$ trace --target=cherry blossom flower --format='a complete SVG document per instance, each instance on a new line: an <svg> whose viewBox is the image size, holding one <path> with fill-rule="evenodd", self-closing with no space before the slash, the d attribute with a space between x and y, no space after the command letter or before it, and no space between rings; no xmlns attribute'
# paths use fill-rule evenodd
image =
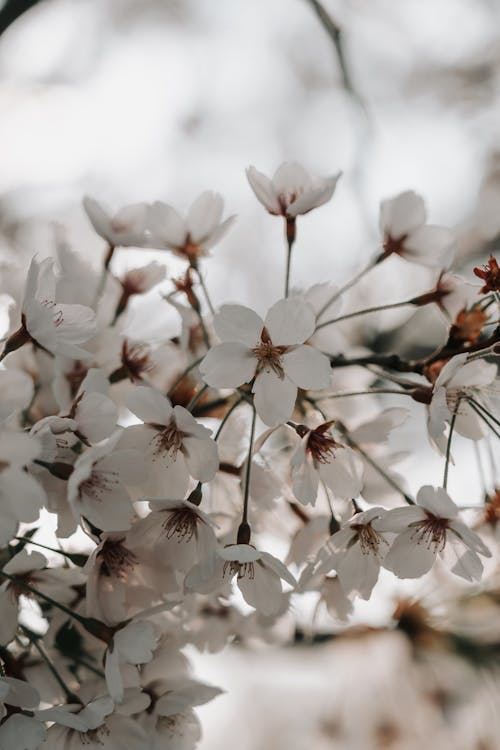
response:
<svg viewBox="0 0 500 750"><path fill-rule="evenodd" d="M330 538L318 553L314 574L327 573L334 569L346 594L354 593L364 599L368 599L378 578L381 565L389 548L389 543L380 526L380 519L389 512L380 507L375 507L363 512L357 513L350 519L344 527L334 534Z"/></svg>
<svg viewBox="0 0 500 750"><path fill-rule="evenodd" d="M25 596L30 594L23 587L10 580L0 576L0 610L2 614L0 621L0 645L7 645L12 641L16 634L18 618L19 599L21 595ZM43 569L47 564L46 558L38 552L34 551L30 553L23 549L11 558L2 568L4 572L17 577L26 582L30 582L35 572Z"/></svg>
<svg viewBox="0 0 500 750"><path fill-rule="evenodd" d="M251 187L260 203L273 215L280 215L290 219L306 213L328 202L333 196L340 173L334 176L325 178L311 176L300 164L292 162L284 162L276 171L271 180L251 165L246 171L247 177Z"/></svg>
<svg viewBox="0 0 500 750"><path fill-rule="evenodd" d="M124 207L114 215L109 214L95 199L86 196L83 200L83 207L95 231L113 247L124 247L129 246L140 247L148 245L148 235L146 231L148 210L148 205L144 203L135 204Z"/></svg>
<svg viewBox="0 0 500 750"><path fill-rule="evenodd" d="M473 269L474 274L481 279L484 283L483 287L480 289L480 293L485 294L489 292L500 292L500 268L498 262L494 256L490 255L489 259L486 265L484 265L482 269L477 267Z"/></svg>
<svg viewBox="0 0 500 750"><path fill-rule="evenodd" d="M223 198L217 193L206 191L199 196L192 204L185 219L171 206L160 202L153 203L149 211L149 221L152 233L152 245L170 249L177 255L188 260L191 265L196 265L199 258L208 255L208 251L224 236L237 217L232 216L222 221L223 205Z"/></svg>
<svg viewBox="0 0 500 750"><path fill-rule="evenodd" d="M380 230L383 236L384 252L382 257L386 257L392 254L396 254L406 259L425 266L436 267L444 267L451 261L455 247L455 239L450 229L426 224L426 213L423 199L413 191L406 191L391 199L382 201L380 209Z"/></svg>
<svg viewBox="0 0 500 750"><path fill-rule="evenodd" d="M144 473L141 455L137 451L115 449L123 433L119 431L104 444L88 449L77 460L68 481L68 500L77 523L82 515L102 531L118 531L130 528L133 512L132 501L125 485L139 482Z"/></svg>
<svg viewBox="0 0 500 750"><path fill-rule="evenodd" d="M41 446L38 440L26 434L17 432L13 430L0 430L0 547L5 547L16 532L19 522L29 523L37 520L41 508L46 501L46 496L42 487L24 468L41 454Z"/></svg>
<svg viewBox="0 0 500 750"><path fill-rule="evenodd" d="M140 620L131 622L116 632L105 656L105 674L107 686L110 695L116 703L120 703L124 696L124 686L120 668L120 664L139 665L147 663L153 658L153 653L157 640L152 623Z"/></svg>
<svg viewBox="0 0 500 750"><path fill-rule="evenodd" d="M292 575L279 559L268 553L257 549L249 544L234 544L218 549L211 560L197 565L190 571L185 580L186 589L206 594L216 590L236 576L236 581L245 601L264 615L269 616L276 614L281 610L283 602L282 579L294 587L296 582Z"/></svg>
<svg viewBox="0 0 500 750"><path fill-rule="evenodd" d="M21 326L7 341L2 357L26 343L31 342L52 354L79 359L89 359L91 354L77 345L89 340L95 333L95 315L92 309L83 305L61 304L56 302L56 279L53 269L54 262L51 257L39 262L34 256L29 267L22 306Z"/></svg>
<svg viewBox="0 0 500 750"><path fill-rule="evenodd" d="M186 409L178 405L173 407L168 399L152 388L138 386L131 392L127 407L143 421L145 425L128 427L120 446L132 447L142 450L148 473L146 491L154 495L159 492L166 492L173 498L184 496L188 487L190 477L202 482L210 481L214 476L218 467L217 445L210 437L210 430L199 424Z"/></svg>
<svg viewBox="0 0 500 750"><path fill-rule="evenodd" d="M392 509L380 520L378 528L387 532L398 533L383 561L384 567L392 571L400 578L417 578L428 572L433 566L438 556L451 568L451 572L469 581L480 580L484 568L479 556L491 557L491 553L479 536L459 520L459 509L444 489L424 485L418 492L415 506Z"/></svg>
<svg viewBox="0 0 500 750"><path fill-rule="evenodd" d="M305 504L315 504L320 478L336 496L346 499L358 497L363 486L363 465L352 449L336 440L333 434L332 428L334 423L330 421L324 423L313 429L300 425L296 428L302 439L291 459L293 487L293 491L298 500Z"/></svg>
<svg viewBox="0 0 500 750"><path fill-rule="evenodd" d="M477 413L469 403L469 399L481 399L481 389L490 385L496 377L497 365L480 360L467 361L468 354L464 353L454 357L443 366L434 384L428 409L428 430L431 443L444 455L446 451L447 441L445 437L446 423L450 421L456 412L454 429L460 434L473 440L479 440L485 435L486 431L484 424Z"/></svg>
<svg viewBox="0 0 500 750"><path fill-rule="evenodd" d="M127 536L128 543L132 549L143 549L152 554L158 565L169 567L176 570L187 571L195 565L213 555L216 547L216 539L214 531L215 524L209 516L188 500L170 500L158 498L149 498L150 513L135 523Z"/></svg>
<svg viewBox="0 0 500 750"><path fill-rule="evenodd" d="M253 380L254 405L259 416L265 424L271 426L287 421L292 415L299 387L304 389L319 390L326 387L330 383L331 369L328 358L313 347L305 343L315 330L315 316L311 307L297 299L284 299L276 303L269 311L264 321L251 309L238 305L224 305L214 321L216 331L222 343L212 347L200 365L200 370L206 383L219 388L237 387Z"/></svg>

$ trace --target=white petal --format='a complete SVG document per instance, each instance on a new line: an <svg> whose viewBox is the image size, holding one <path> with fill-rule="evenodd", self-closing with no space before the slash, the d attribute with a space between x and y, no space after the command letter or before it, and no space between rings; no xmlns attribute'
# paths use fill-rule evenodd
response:
<svg viewBox="0 0 500 750"><path fill-rule="evenodd" d="M458 508L443 488L426 485L418 491L416 499L417 504L421 506L437 517L446 518L454 518L458 516Z"/></svg>
<svg viewBox="0 0 500 750"><path fill-rule="evenodd" d="M196 437L186 437L183 441L183 451L189 471L192 477L202 482L207 482L213 479L219 466L219 461L217 445L212 439L200 439Z"/></svg>
<svg viewBox="0 0 500 750"><path fill-rule="evenodd" d="M327 357L312 346L306 345L301 345L284 354L282 359L283 363L283 368L287 376L298 386L305 389L314 390L320 390L327 387L330 382L332 370L330 363Z"/></svg>
<svg viewBox="0 0 500 750"><path fill-rule="evenodd" d="M265 324L274 345L287 345L300 344L304 342L313 334L315 327L315 316L311 307L306 303L300 301L295 298L280 300L272 306L268 312L265 320Z"/></svg>
<svg viewBox="0 0 500 750"><path fill-rule="evenodd" d="M222 388L237 387L251 380L254 376L257 365L257 359L247 345L237 342L225 342L211 348L201 363L200 368L204 381L209 385Z"/></svg>
<svg viewBox="0 0 500 750"><path fill-rule="evenodd" d="M223 200L220 194L209 191L205 191L194 201L189 210L187 220L187 224L190 238L193 243L198 244L211 233L220 222L222 217L223 205Z"/></svg>
<svg viewBox="0 0 500 750"><path fill-rule="evenodd" d="M413 231L425 223L425 206L422 197L411 191L407 191L398 195L391 199L383 201L380 208L380 226L382 233L390 235L394 239L399 239Z"/></svg>
<svg viewBox="0 0 500 750"><path fill-rule="evenodd" d="M255 347L260 341L264 323L260 316L249 308L241 305L223 305L218 313L214 316L214 328L219 338L224 342L240 342L245 344L249 347Z"/></svg>
<svg viewBox="0 0 500 750"><path fill-rule="evenodd" d="M430 570L434 563L436 558L436 553L432 548L428 547L425 541L419 543L415 538L415 530L411 528L398 535L393 543L391 548L385 557L382 564L386 569L390 570L400 578L419 578Z"/></svg>
<svg viewBox="0 0 500 750"><path fill-rule="evenodd" d="M319 475L310 456L304 456L304 460L299 464L292 468L292 472L293 492L295 496L301 503L314 505L317 498L319 482Z"/></svg>
<svg viewBox="0 0 500 750"><path fill-rule="evenodd" d="M258 414L261 419L266 425L271 426L286 422L292 415L297 395L297 387L287 378L281 379L272 372L261 371L256 377L253 388L254 398L254 404Z"/></svg>
<svg viewBox="0 0 500 750"><path fill-rule="evenodd" d="M404 243L404 248L401 255L409 260L434 268L447 268L452 261L455 250L456 242L455 238L450 230L442 227L426 225L420 227L412 232L407 238Z"/></svg>
<svg viewBox="0 0 500 750"><path fill-rule="evenodd" d="M251 166L246 171L247 178L251 187L259 201L270 213L279 215L281 212L281 207L270 179L260 172L255 167Z"/></svg>
<svg viewBox="0 0 500 750"><path fill-rule="evenodd" d="M132 412L146 423L153 424L168 425L172 415L172 407L169 400L153 388L138 386L134 388L127 401L127 406Z"/></svg>

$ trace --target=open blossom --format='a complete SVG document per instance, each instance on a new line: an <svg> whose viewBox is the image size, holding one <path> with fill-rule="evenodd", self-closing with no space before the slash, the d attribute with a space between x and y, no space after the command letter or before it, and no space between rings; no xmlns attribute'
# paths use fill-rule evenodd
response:
<svg viewBox="0 0 500 750"><path fill-rule="evenodd" d="M293 487L294 495L304 504L310 503L314 505L318 491L319 481L322 480L335 496L346 499L358 497L363 486L363 464L351 448L337 441L332 433L333 422L326 422L313 429L309 429L301 425L297 428L302 437L301 442L291 459Z"/></svg>
<svg viewBox="0 0 500 750"><path fill-rule="evenodd" d="M148 204L142 203L126 206L112 216L95 200L87 196L83 200L83 207L95 231L113 247L128 246L140 247L148 244L148 237L146 232Z"/></svg>
<svg viewBox="0 0 500 750"><path fill-rule="evenodd" d="M88 359L91 355L86 351L78 345L87 341L95 334L95 314L91 308L76 304L63 304L56 302L56 279L53 268L54 261L51 257L39 262L34 256L29 267L22 306L21 326L6 342L4 355L18 348L26 343L31 342L52 354L78 359Z"/></svg>
<svg viewBox="0 0 500 750"><path fill-rule="evenodd" d="M456 411L454 429L460 434L473 440L480 440L486 433L484 424L477 412L469 403L469 399L481 400L481 388L488 386L494 381L497 371L497 366L493 363L488 363L482 360L467 361L468 354L464 353L454 357L443 366L434 384L431 400L428 409L428 429L431 442L444 454L446 450L447 442L445 435L446 423L450 422Z"/></svg>
<svg viewBox="0 0 500 750"><path fill-rule="evenodd" d="M294 587L296 582L292 575L279 559L268 553L257 549L249 544L234 544L218 548L212 559L194 567L187 576L185 582L186 589L202 593L211 593L226 585L236 576L236 581L245 601L265 616L271 616L279 613L283 606L282 579Z"/></svg>
<svg viewBox="0 0 500 750"><path fill-rule="evenodd" d="M152 233L152 246L165 247L171 250L177 255L188 260L194 266L200 257L208 255L208 250L216 244L226 233L235 220L235 215L222 221L223 205L223 198L217 193L205 191L192 204L185 219L170 205L160 202L153 203L149 211L149 221Z"/></svg>
<svg viewBox="0 0 500 750"><path fill-rule="evenodd" d="M357 513L350 519L344 527L334 534L330 538L318 553L316 565L313 570L314 575L326 573L334 569L346 594L354 593L364 599L368 599L378 578L381 565L389 548L389 543L380 526L380 519L388 513L383 508L375 507L363 512Z"/></svg>
<svg viewBox="0 0 500 750"><path fill-rule="evenodd" d="M400 578L417 578L428 572L434 564L438 556L451 568L451 572L469 581L479 580L484 568L479 556L491 557L491 553L479 536L459 520L459 509L444 489L425 485L417 492L416 505L389 510L379 523L379 528L397 535L383 562L384 567L392 571Z"/></svg>
<svg viewBox="0 0 500 750"><path fill-rule="evenodd" d="M247 177L251 187L260 203L272 214L279 215L292 219L299 215L307 213L313 209L322 205L329 201L333 195L340 174L326 178L314 177L298 163L290 162L285 162L278 167L271 180L251 165L246 171Z"/></svg>
<svg viewBox="0 0 500 750"><path fill-rule="evenodd" d="M264 321L251 309L238 305L224 305L214 321L215 330L222 342L210 349L200 366L200 370L206 383L217 388L238 387L253 380L254 403L258 414L265 424L271 426L285 422L291 417L295 404L298 388L318 390L326 387L330 383L331 368L328 358L312 346L304 344L315 330L315 316L310 306L298 299L284 299L277 302L269 311Z"/></svg>
<svg viewBox="0 0 500 750"><path fill-rule="evenodd" d="M178 405L173 407L168 399L152 388L137 386L129 397L128 408L143 421L144 425L129 427L125 432L123 446L132 447L142 451L148 474L147 487L151 494L166 493L172 498L181 497L185 494L191 477L202 482L210 481L214 477L219 465L216 443L210 438L210 431L196 421L189 411Z"/></svg>
<svg viewBox="0 0 500 750"><path fill-rule="evenodd" d="M455 246L455 240L451 231L447 228L426 224L426 213L423 198L412 191L406 191L388 200L382 201L380 209L380 230L383 236L384 257L394 253L406 259L425 266L436 267L444 267L448 265L452 258Z"/></svg>
<svg viewBox="0 0 500 750"><path fill-rule="evenodd" d="M187 571L195 565L213 555L217 543L214 531L215 524L209 516L188 500L170 500L158 498L149 498L150 513L135 523L127 536L128 543L132 549L143 549L153 556L158 565L165 566L181 571Z"/></svg>
<svg viewBox="0 0 500 750"><path fill-rule="evenodd" d="M142 458L138 451L115 448L121 437L120 430L105 443L88 449L76 461L68 482L68 501L77 523L82 515L100 530L107 531L127 530L130 526L133 515L133 509L130 496L126 488L127 484L140 481L144 473Z"/></svg>

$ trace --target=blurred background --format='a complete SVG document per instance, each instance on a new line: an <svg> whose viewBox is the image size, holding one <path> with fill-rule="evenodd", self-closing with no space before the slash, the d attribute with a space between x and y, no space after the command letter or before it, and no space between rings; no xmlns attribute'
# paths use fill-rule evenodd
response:
<svg viewBox="0 0 500 750"><path fill-rule="evenodd" d="M472 280L471 270L497 248L500 225L500 1L491 0L259 0L7 0L0 4L0 259L26 267L33 254L54 254L56 228L62 226L66 240L98 268L105 250L80 207L85 193L115 209L132 202L162 200L183 211L206 188L223 193L227 215L236 213L239 220L204 267L213 302L238 301L262 312L281 295L284 260L282 223L266 213L251 192L243 172L250 163L269 175L284 160L295 160L320 176L344 172L331 203L300 219L291 284L305 287L328 278L340 285L362 267L378 246L378 202L408 188L425 196L430 222L454 227L460 248L454 270ZM200 711L205 731L202 750L225 748L237 741L241 750L415 748L426 742L439 749L488 750L500 747L496 710L500 706L496 681L479 681L480 672L420 615L392 633L377 629L390 620L391 607L361 617L365 629L328 643L248 654L244 647L201 659L202 676L226 687L230 693ZM402 299L431 287L437 275L394 258L357 290L357 306ZM385 348L421 345L430 330L424 318L397 312L376 316L359 335L382 330ZM412 421L398 432L398 448L411 451L413 460L401 465L412 492L425 480L440 482L442 463L427 446L417 445ZM474 505L482 499L470 445L457 440L457 468L450 478L450 491L461 504ZM116 269L158 256L150 251L117 252ZM480 601L479 620L499 617L495 603ZM494 629L486 634L486 660L499 637ZM404 340L391 338L393 327L406 323ZM464 632L452 619L440 623L440 629ZM178 273L182 265L168 255L169 272ZM288 638L286 629L269 640Z"/></svg>

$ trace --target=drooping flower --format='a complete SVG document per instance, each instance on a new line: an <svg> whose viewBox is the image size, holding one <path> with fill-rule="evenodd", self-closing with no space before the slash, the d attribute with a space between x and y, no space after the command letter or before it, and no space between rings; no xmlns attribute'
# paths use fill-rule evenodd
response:
<svg viewBox="0 0 500 750"><path fill-rule="evenodd" d="M52 354L77 359L87 359L92 356L78 345L89 340L96 332L94 311L90 308L82 305L56 303L56 279L53 269L53 258L47 258L39 263L35 256L31 262L26 280L21 318L21 327L8 338L2 357L26 343L31 342Z"/></svg>
<svg viewBox="0 0 500 750"><path fill-rule="evenodd" d="M365 511L355 514L342 529L333 534L319 552L314 570L315 575L327 573L334 569L346 594L354 593L364 599L368 599L378 578L381 565L389 547L389 543L379 525L380 519L388 513L382 507L375 507Z"/></svg>
<svg viewBox="0 0 500 750"><path fill-rule="evenodd" d="M345 499L358 497L363 486L363 464L352 449L335 439L332 430L334 421L324 422L313 430L301 425L296 428L301 436L301 442L291 459L293 487L294 495L304 504L310 503L315 504L320 478L335 495Z"/></svg>
<svg viewBox="0 0 500 750"><path fill-rule="evenodd" d="M148 245L148 236L146 230L147 223L148 205L144 203L130 205L123 208L113 215L108 212L94 199L87 196L83 198L83 207L95 231L113 247L123 247L130 246L139 247Z"/></svg>
<svg viewBox="0 0 500 750"><path fill-rule="evenodd" d="M152 233L152 245L156 247L164 247L172 250L175 254L188 260L192 266L197 264L199 258L208 255L208 251L224 236L237 217L232 216L222 221L223 205L223 198L217 193L206 191L199 196L192 204L185 219L171 206L161 202L154 203L150 208L148 218Z"/></svg>
<svg viewBox="0 0 500 750"><path fill-rule="evenodd" d="M149 498L150 513L145 517L138 520L127 535L127 541L131 548L144 550L155 559L157 565L166 566L179 571L187 571L195 565L213 555L217 544L214 530L215 524L206 513L188 500L170 500L158 498Z"/></svg>
<svg viewBox="0 0 500 750"><path fill-rule="evenodd" d="M444 455L446 451L447 441L445 437L446 424L450 422L455 413L454 429L460 434L473 440L480 440L486 433L487 429L484 422L469 401L481 400L481 389L490 385L496 377L497 367L494 363L488 363L482 360L467 361L468 354L464 353L454 357L443 366L434 383L428 408L428 430L431 443Z"/></svg>
<svg viewBox="0 0 500 750"><path fill-rule="evenodd" d="M438 226L426 224L426 213L423 198L412 191L406 191L390 199L382 201L380 208L380 230L383 236L384 257L394 254L419 264L432 267L446 267L452 259L455 247L455 238L449 229Z"/></svg>
<svg viewBox="0 0 500 750"><path fill-rule="evenodd" d="M284 603L284 596L282 592L282 579L294 587L296 582L292 575L279 559L268 553L257 549L250 544L234 544L218 548L212 559L195 566L188 574L185 580L185 589L203 593L211 593L226 585L236 576L236 581L245 601L266 616L276 615L282 608Z"/></svg>
<svg viewBox="0 0 500 750"><path fill-rule="evenodd" d="M238 387L253 380L254 403L258 414L264 423L270 426L285 422L291 417L295 404L298 388L320 390L330 383L331 368L328 358L312 346L304 344L315 330L315 316L311 307L298 299L282 299L272 307L263 321L252 309L238 305L224 305L214 321L216 331L222 343L212 347L200 365L200 370L206 383L217 388Z"/></svg>
<svg viewBox="0 0 500 750"><path fill-rule="evenodd" d="M146 491L152 495L167 493L172 498L181 497L185 495L191 477L201 482L210 481L214 477L219 465L218 460L217 445L210 437L210 431L196 421L189 411L178 405L173 407L168 399L152 388L137 386L128 399L128 408L145 423L127 428L121 446L132 447L142 451L147 470Z"/></svg>
<svg viewBox="0 0 500 750"><path fill-rule="evenodd" d="M424 485L417 494L416 505L389 510L379 522L379 529L398 534L383 561L383 566L396 574L399 578L417 578L428 572L433 566L438 556L450 567L451 572L469 581L479 580L484 568L479 556L491 557L491 553L479 536L459 520L459 509L444 489Z"/></svg>
<svg viewBox="0 0 500 750"><path fill-rule="evenodd" d="M271 180L251 165L246 171L247 177L251 187L260 203L273 215L279 215L292 219L299 215L305 214L329 201L333 195L340 174L326 178L314 177L298 163L290 162L284 162L276 171Z"/></svg>
<svg viewBox="0 0 500 750"><path fill-rule="evenodd" d="M131 499L126 486L140 481L144 473L142 458L139 452L132 450L121 450L115 448L121 437L121 430L104 443L86 450L77 460L68 481L68 501L77 523L83 515L101 531L120 531L130 528L133 511Z"/></svg>

